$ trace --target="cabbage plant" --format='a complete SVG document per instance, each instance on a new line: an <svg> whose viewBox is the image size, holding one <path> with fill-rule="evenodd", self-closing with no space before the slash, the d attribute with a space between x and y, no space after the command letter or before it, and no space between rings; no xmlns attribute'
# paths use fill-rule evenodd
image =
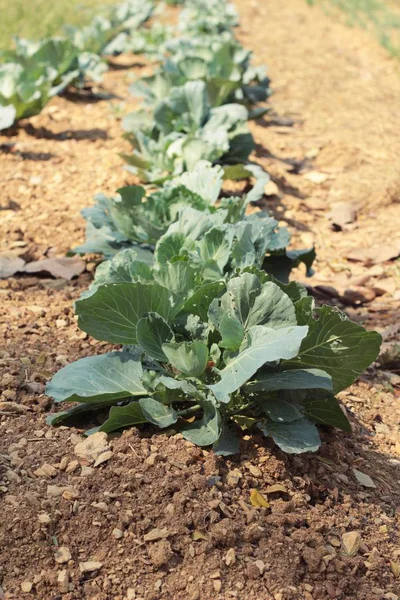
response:
<svg viewBox="0 0 400 600"><path fill-rule="evenodd" d="M159 243L155 268L131 263L132 281L101 285L76 303L79 328L100 340L120 345L123 349L82 359L63 368L47 386L47 394L59 402L78 402L77 406L52 417L52 423L58 424L79 413L110 409L108 417L99 430L107 432L138 424L150 423L161 428L171 427L181 432L186 439L201 446L212 446L216 453L226 455L238 452L238 429L258 428L285 452L298 453L317 450L320 444L317 424L321 423L350 431L350 426L334 395L349 385L377 357L381 337L351 322L339 310L327 306L317 309L303 287L297 284L281 285L253 266L244 271L224 270L235 253L234 247L221 246L215 234L186 245L186 252L171 260L175 238L164 247ZM185 236L181 236L178 245L184 243ZM198 259L202 275L197 270Z"/></svg>
<svg viewBox="0 0 400 600"><path fill-rule="evenodd" d="M143 96L147 104L152 104L162 101L172 88L182 86L188 81L203 80L206 84L209 102L212 107L231 102L240 102L250 108L266 100L270 96L269 80L267 76L265 67L255 67L250 65L252 53L243 49L241 45L231 37L225 39L220 36L207 36L195 38L178 38L167 43L166 50L169 55L160 66L153 75L141 78L130 87L131 94L138 96ZM256 114L258 115L268 109L259 109Z"/></svg>
<svg viewBox="0 0 400 600"><path fill-rule="evenodd" d="M143 181L158 183L189 170L193 169L199 160L232 164L246 162L255 145L247 124L248 110L240 104L227 104L214 108L210 106L206 85L204 81L189 81L182 86L171 89L168 95L154 107L154 112L137 111L126 116L123 121L127 139L132 143L134 150L131 155L124 155L129 170L140 177Z"/></svg>

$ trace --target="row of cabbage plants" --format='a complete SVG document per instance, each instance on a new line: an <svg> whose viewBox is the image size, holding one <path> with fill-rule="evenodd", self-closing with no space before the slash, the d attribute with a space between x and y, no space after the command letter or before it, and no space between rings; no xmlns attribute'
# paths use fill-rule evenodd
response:
<svg viewBox="0 0 400 600"><path fill-rule="evenodd" d="M315 452L320 444L318 423L351 431L348 420L335 395L349 385L377 357L381 337L348 320L345 314L327 305L318 309L302 284L287 281L289 269L301 259L310 267L312 253L288 252L289 233L263 211L246 216L247 205L261 198L268 175L247 160L254 145L247 127L248 118L264 110L258 103L269 96L269 84L265 75L251 66L249 53L239 46L232 33L238 18L233 6L216 0L186 0L179 19L178 34L159 49L163 56L153 75L134 83L133 93L144 96L144 108L124 118L124 127L135 148L126 161L143 182L152 184L152 192L138 185L121 188L115 197L98 196L95 205L84 212L88 225L86 242L74 252L100 253L107 259L98 267L92 285L75 304L79 327L96 339L116 345L113 351L80 359L57 372L46 391L58 403L75 403L66 410L50 416L50 422L60 424L85 413L95 412L102 432L148 423L161 428L172 427L193 443L212 447L217 454L227 455L239 451L240 430L257 428L287 453ZM254 186L248 193L235 196L223 193L223 179L233 174L254 178Z"/></svg>

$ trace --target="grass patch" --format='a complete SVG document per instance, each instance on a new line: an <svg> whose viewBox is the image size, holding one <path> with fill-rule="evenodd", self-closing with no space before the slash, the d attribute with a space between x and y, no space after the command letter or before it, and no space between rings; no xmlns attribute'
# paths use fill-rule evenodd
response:
<svg viewBox="0 0 400 600"><path fill-rule="evenodd" d="M102 13L106 5L115 4L116 0L78 0L58 0L50 2L46 0L0 0L0 49L7 49L13 46L12 37L16 35L30 39L37 39L61 33L63 25L67 24L78 25L86 25L94 15Z"/></svg>
<svg viewBox="0 0 400 600"><path fill-rule="evenodd" d="M352 27L357 26L368 30L372 32L391 55L400 59L400 10L395 4L388 1L380 0L307 0L308 4L313 5L319 4L327 11L331 14L337 14L340 10L345 18L347 25Z"/></svg>

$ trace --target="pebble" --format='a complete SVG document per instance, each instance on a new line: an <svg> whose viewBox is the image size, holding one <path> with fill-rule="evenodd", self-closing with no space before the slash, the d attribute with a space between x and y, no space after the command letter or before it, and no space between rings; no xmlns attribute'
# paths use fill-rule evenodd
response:
<svg viewBox="0 0 400 600"><path fill-rule="evenodd" d="M74 448L74 452L78 458L84 459L90 462L94 462L104 453L108 452L110 449L107 439L107 434L104 432L97 432L84 440L77 443Z"/></svg>
<svg viewBox="0 0 400 600"><path fill-rule="evenodd" d="M85 561L79 563L79 568L82 574L89 573L99 570L103 565L103 563L96 561Z"/></svg>
<svg viewBox="0 0 400 600"><path fill-rule="evenodd" d="M49 514L47 513L42 513L38 515L38 521L42 524L47 525L51 523L51 518Z"/></svg>
<svg viewBox="0 0 400 600"><path fill-rule="evenodd" d="M113 452L109 450L109 451L104 452L98 457L93 466L96 467L97 467L107 461L113 456Z"/></svg>
<svg viewBox="0 0 400 600"><path fill-rule="evenodd" d="M259 467L256 466L251 464L252 463L247 463L246 466L249 471L253 477L260 478L262 477L262 473Z"/></svg>
<svg viewBox="0 0 400 600"><path fill-rule="evenodd" d="M69 575L67 570L61 570L63 571L59 571L57 579L58 587L60 592L63 593L68 593L69 589Z"/></svg>
<svg viewBox="0 0 400 600"><path fill-rule="evenodd" d="M222 588L222 584L221 580L217 579L215 580L213 580L213 587L215 592L218 593L220 592Z"/></svg>
<svg viewBox="0 0 400 600"><path fill-rule="evenodd" d="M70 561L72 557L69 548L62 546L60 547L59 547L55 554L54 558L57 563L62 564L69 562Z"/></svg>
<svg viewBox="0 0 400 600"><path fill-rule="evenodd" d="M239 482L242 477L242 474L240 470L236 468L231 471L228 472L226 480L227 484L231 486L237 486Z"/></svg>
<svg viewBox="0 0 400 600"><path fill-rule="evenodd" d="M26 593L30 593L33 587L33 583L28 581L25 581L21 583L21 588L22 592Z"/></svg>
<svg viewBox="0 0 400 600"><path fill-rule="evenodd" d="M47 495L51 497L58 497L62 496L67 492L70 494L75 494L76 496L76 492L75 489L71 486L60 486L51 485L47 486Z"/></svg>
<svg viewBox="0 0 400 600"><path fill-rule="evenodd" d="M124 535L123 531L118 528L114 528L112 532L113 537L118 540L119 539L123 538Z"/></svg>
<svg viewBox="0 0 400 600"><path fill-rule="evenodd" d="M45 463L40 467L34 471L34 475L38 477L50 477L50 478L54 477L58 474L58 470L50 464L49 463Z"/></svg>
<svg viewBox="0 0 400 600"><path fill-rule="evenodd" d="M230 548L226 554L225 559L225 563L228 567L229 566L233 565L236 561L236 556L234 548Z"/></svg>
<svg viewBox="0 0 400 600"><path fill-rule="evenodd" d="M342 539L342 543L345 555L352 557L355 556L358 552L361 542L361 538L360 533L356 531L346 532L348 533L343 534Z"/></svg>

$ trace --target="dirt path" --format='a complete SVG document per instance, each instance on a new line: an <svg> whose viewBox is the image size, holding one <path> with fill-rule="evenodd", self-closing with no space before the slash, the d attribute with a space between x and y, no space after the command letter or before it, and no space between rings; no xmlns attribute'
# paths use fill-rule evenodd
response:
<svg viewBox="0 0 400 600"><path fill-rule="evenodd" d="M355 431L351 437L338 432L323 432L324 445L317 455L294 457L284 455L261 437L244 438L241 455L231 460L219 459L176 436L140 434L135 429L110 442L113 454L108 461L94 468L73 453L79 430L47 428L44 421L49 402L42 394L45 382L61 365L103 348L76 328L72 304L91 278L89 269L73 282L21 276L0 282L1 328L6 343L0 355L2 401L15 402L21 413L0 417L0 500L2 515L0 538L0 599L122 600L198 600L242 598L248 600L399 599L400 585L389 564L400 564L400 417L398 377L372 370L342 396ZM238 33L243 44L254 50L257 62L269 65L275 93L272 100L273 113L252 128L259 146L256 159L270 171L277 186L265 205L290 226L296 245L316 244L318 256L315 277L308 281L321 297L340 305L347 288L364 304L344 306L351 317L383 331L387 344L400 336L394 325L399 305L399 268L395 262L350 261L347 256L361 248L396 246L399 240L400 154L399 76L396 65L368 35L331 22L318 8L310 9L303 0L256 2L237 0L242 26ZM29 128L10 138L1 136L0 217L1 251L12 251L29 260L41 258L50 247L59 255L83 239L83 220L78 213L98 191L112 192L128 180L117 154L127 148L106 101L88 105L57 98ZM357 220L335 232L326 216L330 204L348 200L358 208ZM105 86L126 99L127 71L112 71ZM361 532L360 548L353 557L345 555L341 546L344 533ZM270 509L253 509L249 500L251 488L257 488L270 500ZM357 480L355 470L370 476L375 487L366 487ZM79 563L96 561L92 571L83 573ZM280 491L267 493L271 485L281 483Z"/></svg>

